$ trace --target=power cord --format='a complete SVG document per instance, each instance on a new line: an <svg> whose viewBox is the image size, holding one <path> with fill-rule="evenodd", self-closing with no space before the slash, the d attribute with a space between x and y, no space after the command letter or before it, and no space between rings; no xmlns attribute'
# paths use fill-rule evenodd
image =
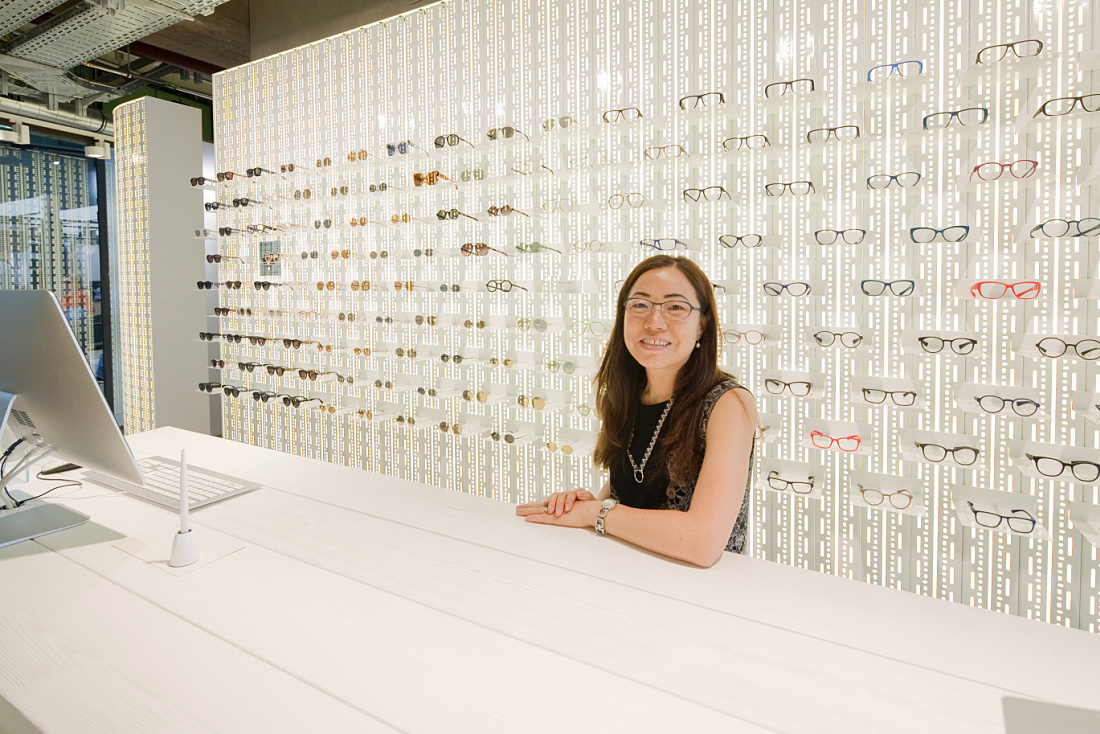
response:
<svg viewBox="0 0 1100 734"><path fill-rule="evenodd" d="M59 482L60 484L44 492L17 502L13 500L15 507L19 507L33 500L36 500L58 489L69 487L82 487L83 483L78 480L52 478L48 476L44 476L41 470L36 475L36 479L43 481L54 482Z"/></svg>

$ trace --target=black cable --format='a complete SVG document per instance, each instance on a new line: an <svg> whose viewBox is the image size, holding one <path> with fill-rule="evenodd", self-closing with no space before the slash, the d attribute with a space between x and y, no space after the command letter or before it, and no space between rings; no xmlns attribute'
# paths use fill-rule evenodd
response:
<svg viewBox="0 0 1100 734"><path fill-rule="evenodd" d="M96 132L101 133L106 127L107 123L106 119L105 114L102 108L101 102L96 108L99 113L101 117L101 124L99 128Z"/></svg>
<svg viewBox="0 0 1100 734"><path fill-rule="evenodd" d="M8 458L13 452L18 445L25 440L21 438L12 443L0 458L0 479L2 479L4 467Z"/></svg>
<svg viewBox="0 0 1100 734"><path fill-rule="evenodd" d="M35 478L42 481L57 482L62 483L40 494L23 500L15 503L15 507L19 507L30 501L38 499L58 489L69 487L82 487L83 483L79 480L57 479L45 476L39 471Z"/></svg>
<svg viewBox="0 0 1100 734"><path fill-rule="evenodd" d="M8 459L18 445L24 441L24 439L20 438L8 447L0 459L0 480L2 480L4 476L4 468ZM3 487L4 492L8 499L15 508L19 505L11 495L6 486Z"/></svg>

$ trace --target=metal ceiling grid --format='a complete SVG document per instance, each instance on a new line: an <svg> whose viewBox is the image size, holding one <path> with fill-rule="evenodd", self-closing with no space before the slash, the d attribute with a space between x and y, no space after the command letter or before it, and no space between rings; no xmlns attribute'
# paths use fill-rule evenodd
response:
<svg viewBox="0 0 1100 734"><path fill-rule="evenodd" d="M596 429L586 373L551 372L547 362L598 360L602 341L570 333L569 324L613 316L612 285L646 254L632 242L678 236L718 285L723 326L766 329L765 344L725 343L722 362L754 391L767 426L754 476L750 552L757 556L959 602L1095 631L1100 625L1097 548L1075 526L1067 503L1100 504L1098 485L1041 478L1021 463L1020 441L1100 451L1100 420L1075 403L1100 392L1095 362L1034 356L1020 334L1100 335L1100 310L1076 282L1099 275L1096 239L1032 239L1028 230L1047 219L1098 216L1089 177L1094 122L1085 114L1023 126L1042 100L1091 91L1091 50L1099 46L1092 16L1019 2L940 4L895 0L864 4L795 0L669 4L660 0L560 3L452 0L214 76L219 169L295 162L313 169L227 187L272 200L285 252L308 254L285 264L282 278L300 291L223 294L223 306L279 307L281 315L266 321L223 319L222 330L334 340L332 354L226 344L226 359L280 360L354 375L351 386L228 370L225 381L323 398L339 415L226 398L224 410L229 437L509 501L533 500L562 487L600 485L583 439ZM478 213L503 202L530 209L567 198L579 204L574 213L449 226L389 223L403 214L432 220L438 208ZM1043 398L1044 420L985 414L965 401L965 385L1033 387ZM1039 525L1033 538L975 527L966 501L1019 502L1032 507ZM1043 284L1036 302L985 301L970 296L973 280L1034 278ZM972 467L920 457L913 441L929 435L978 447L982 458ZM977 163L1039 159L1036 178L985 183L970 181ZM1043 40L1041 56L976 66L979 48L1026 38ZM925 114L989 107L988 125L923 130ZM963 338L974 333L979 343L970 356L921 351L918 334ZM814 448L810 431L858 431L863 443L857 453ZM730 204L684 204L681 188L721 184L738 200ZM970 226L964 241L917 244L909 227ZM913 495L911 507L869 506L858 489L868 484ZM866 386L917 391L914 407L870 403L861 396ZM773 396L763 380L804 376L816 383L807 398ZM861 280L915 280L913 297L863 295ZM858 124L860 140L808 145L809 129ZM868 190L867 177L910 171L923 177L914 189ZM924 74L868 82L872 66L921 60ZM468 240L500 245L510 256L447 257L446 250ZM677 109L680 96L723 91L726 105L694 113ZM723 139L767 134L771 149L722 155ZM815 230L867 229L860 245L819 245ZM813 180L813 196L764 196L764 183ZM640 152L654 145L683 144L691 158L648 164ZM764 282L813 281L811 297L766 296ZM766 84L813 78L814 92L767 99ZM641 191L651 205L626 213L606 207L610 194ZM255 258L255 238L234 235L217 242L221 253ZM789 480L814 476L810 495L768 488L770 470ZM411 187L411 173L437 169L462 187ZM356 312L355 324L303 322L301 311ZM602 123L602 111L637 106L646 117L633 123ZM857 348L817 343L821 329L860 334ZM764 234L766 247L726 249L718 236ZM534 141L487 142L486 129L516 126ZM510 278L529 292L485 293L489 278ZM369 293L311 288L362 279L376 284ZM452 132L477 145L435 149L434 137ZM562 251L529 255L513 249L532 240ZM577 125L545 133L542 121L569 115ZM515 329L518 319L547 319L546 331ZM546 398L545 411L517 405L518 396ZM367 186L385 181L407 190L370 195ZM405 140L430 152L386 153ZM460 180L480 167L489 175L479 184ZM348 164L346 154L361 148L373 158ZM228 211L223 224L239 226L246 214ZM570 455L550 448L570 441L581 447ZM394 292L393 281L433 289ZM329 259L325 253L346 248L357 257ZM353 192L345 198L327 193L342 184ZM307 202L293 197L307 187L317 193ZM460 366L440 353L468 355ZM544 164L555 173L523 174ZM491 439L511 431L515 444ZM418 358L396 356L411 346ZM486 402L461 397L485 392Z"/></svg>
<svg viewBox="0 0 1100 734"><path fill-rule="evenodd" d="M18 44L9 52L13 55L33 60L62 69L66 69L114 50L181 21L179 14L190 16L208 13L227 0L196 0L182 3L169 0L159 0L154 3L127 3L124 10L112 16L104 14L93 8L73 19L31 39L25 44Z"/></svg>
<svg viewBox="0 0 1100 734"><path fill-rule="evenodd" d="M8 34L63 3L65 0L7 0L0 4L0 36Z"/></svg>

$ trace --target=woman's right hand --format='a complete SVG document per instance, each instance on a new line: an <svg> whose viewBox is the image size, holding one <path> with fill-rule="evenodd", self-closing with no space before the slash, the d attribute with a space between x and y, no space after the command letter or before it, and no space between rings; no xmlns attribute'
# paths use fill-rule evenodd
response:
<svg viewBox="0 0 1100 734"><path fill-rule="evenodd" d="M545 500L541 502L519 504L516 509L516 514L522 516L545 513L554 515L559 517L572 509L574 502L581 501L596 500L595 496L587 490L580 489L570 491L553 493Z"/></svg>

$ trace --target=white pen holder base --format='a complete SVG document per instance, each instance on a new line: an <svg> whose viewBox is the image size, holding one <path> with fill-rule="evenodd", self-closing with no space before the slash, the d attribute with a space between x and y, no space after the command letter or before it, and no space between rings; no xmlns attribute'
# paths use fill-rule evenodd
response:
<svg viewBox="0 0 1100 734"><path fill-rule="evenodd" d="M193 529L185 533L177 531L174 536L169 561L169 565L176 568L188 566L196 562L200 556L197 534Z"/></svg>

